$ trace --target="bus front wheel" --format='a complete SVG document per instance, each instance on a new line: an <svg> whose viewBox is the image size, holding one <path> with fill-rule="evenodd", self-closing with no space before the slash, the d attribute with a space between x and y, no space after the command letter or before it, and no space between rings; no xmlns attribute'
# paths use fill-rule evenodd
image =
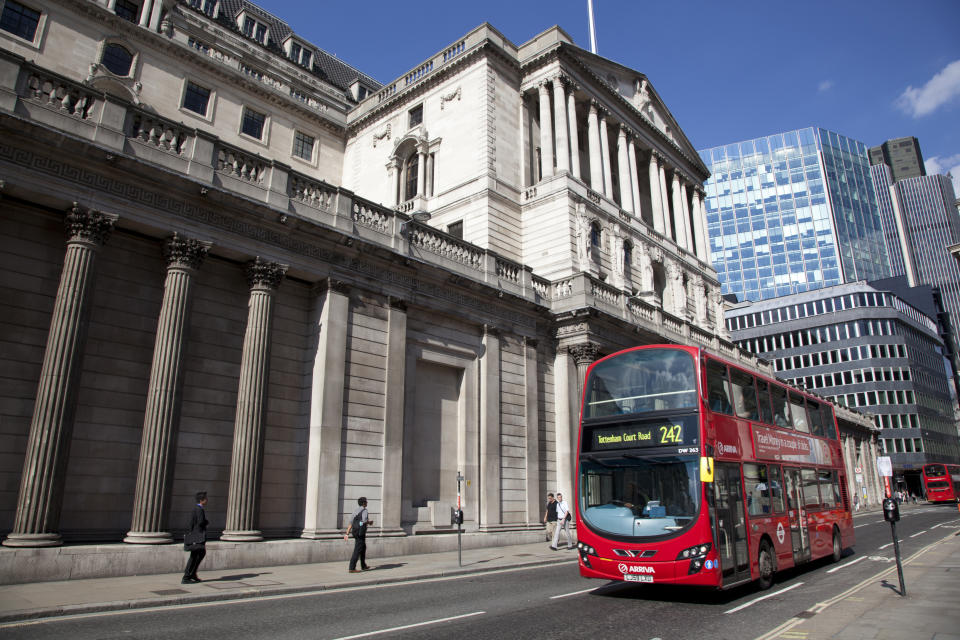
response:
<svg viewBox="0 0 960 640"><path fill-rule="evenodd" d="M774 567L773 551L769 542L765 540L760 545L758 560L759 572L758 585L761 590L769 589L773 585Z"/></svg>

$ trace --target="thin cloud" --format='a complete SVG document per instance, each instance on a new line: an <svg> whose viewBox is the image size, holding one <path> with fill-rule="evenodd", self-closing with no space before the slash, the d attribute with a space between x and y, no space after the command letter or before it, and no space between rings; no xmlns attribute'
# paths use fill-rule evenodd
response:
<svg viewBox="0 0 960 640"><path fill-rule="evenodd" d="M912 117L917 118L928 115L960 95L960 59L949 64L935 75L920 88L909 86L896 101L898 107Z"/></svg>
<svg viewBox="0 0 960 640"><path fill-rule="evenodd" d="M834 86L834 82L831 80L824 80L819 83L818 88L818 92L822 93L828 91Z"/></svg>
<svg viewBox="0 0 960 640"><path fill-rule="evenodd" d="M926 171L928 175L934 175L938 174L945 175L949 173L953 179L954 189L958 197L960 197L960 153L954 155L945 157L935 156L926 159L924 163Z"/></svg>

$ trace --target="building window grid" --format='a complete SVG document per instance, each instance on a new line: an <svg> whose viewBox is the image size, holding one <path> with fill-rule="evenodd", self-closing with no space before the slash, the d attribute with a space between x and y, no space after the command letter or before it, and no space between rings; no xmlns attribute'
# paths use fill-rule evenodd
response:
<svg viewBox="0 0 960 640"><path fill-rule="evenodd" d="M192 111L206 117L208 108L211 91L188 80L186 87L182 106L186 109Z"/></svg>
<svg viewBox="0 0 960 640"><path fill-rule="evenodd" d="M241 128L242 133L262 141L266 119L266 115L246 107L244 107Z"/></svg>
<svg viewBox="0 0 960 640"><path fill-rule="evenodd" d="M293 153L295 156L307 161L312 161L313 155L313 150L315 142L315 138L296 130L294 138L294 144Z"/></svg>
<svg viewBox="0 0 960 640"><path fill-rule="evenodd" d="M13 0L5 0L0 20L0 29L19 37L32 42L35 38L41 15L42 13Z"/></svg>

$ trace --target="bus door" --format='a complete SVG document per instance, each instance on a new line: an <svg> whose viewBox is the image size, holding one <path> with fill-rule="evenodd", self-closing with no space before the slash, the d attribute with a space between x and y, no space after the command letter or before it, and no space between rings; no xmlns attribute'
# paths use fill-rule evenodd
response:
<svg viewBox="0 0 960 640"><path fill-rule="evenodd" d="M718 552L724 585L750 578L750 569L747 540L747 533L742 492L740 464L717 462L715 465L714 490Z"/></svg>
<svg viewBox="0 0 960 640"><path fill-rule="evenodd" d="M787 499L787 510L791 534L794 564L810 559L810 543L804 507L804 499L801 478L801 473L799 469L783 468L785 483L785 491Z"/></svg>

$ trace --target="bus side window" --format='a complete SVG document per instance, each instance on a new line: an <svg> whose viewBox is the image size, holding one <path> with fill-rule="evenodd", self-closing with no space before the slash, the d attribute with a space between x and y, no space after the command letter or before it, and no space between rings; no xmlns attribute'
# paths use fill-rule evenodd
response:
<svg viewBox="0 0 960 640"><path fill-rule="evenodd" d="M757 383L758 399L760 420L767 424L773 424L773 414L771 408L770 396L769 391L769 386L767 382L757 378Z"/></svg>
<svg viewBox="0 0 960 640"><path fill-rule="evenodd" d="M826 436L826 431L825 426L822 421L823 420L823 416L820 403L809 399L806 400L807 414L810 421L810 432L816 436Z"/></svg>
<svg viewBox="0 0 960 640"><path fill-rule="evenodd" d="M780 467L775 465L768 465L767 469L767 473L770 489L771 504L773 512L777 513L781 513L785 511L783 486Z"/></svg>
<svg viewBox="0 0 960 640"><path fill-rule="evenodd" d="M755 386L754 377L748 373L740 371L736 369L731 369L731 383L736 410L736 415L739 417L754 420L759 419Z"/></svg>
<svg viewBox="0 0 960 640"><path fill-rule="evenodd" d="M773 408L773 424L776 426L790 428L791 426L789 407L787 400L786 390L781 385L773 384L771 387L771 396Z"/></svg>
<svg viewBox="0 0 960 640"><path fill-rule="evenodd" d="M749 516L763 516L771 513L769 492L770 488L765 465L760 465L749 463L743 463L743 479Z"/></svg>
<svg viewBox="0 0 960 640"><path fill-rule="evenodd" d="M794 393L790 393L790 402L794 428L798 431L806 433L810 432L809 422L806 413L804 405L804 398L798 394Z"/></svg>
<svg viewBox="0 0 960 640"><path fill-rule="evenodd" d="M826 402L821 405L822 420L825 431L824 435L829 438L838 439L838 435L836 423L832 406Z"/></svg>
<svg viewBox="0 0 960 640"><path fill-rule="evenodd" d="M829 470L818 470L817 473L821 499L821 505L826 508L832 508L836 506L838 502L838 497L835 491L837 484L834 476L834 472Z"/></svg>
<svg viewBox="0 0 960 640"><path fill-rule="evenodd" d="M712 360L707 360L706 372L707 380L707 399L708 405L711 411L732 415L732 409L727 381L727 369L725 365Z"/></svg>
<svg viewBox="0 0 960 640"><path fill-rule="evenodd" d="M805 508L810 509L818 509L821 504L819 492L817 472L812 469L801 469L801 482L803 490L804 504Z"/></svg>

